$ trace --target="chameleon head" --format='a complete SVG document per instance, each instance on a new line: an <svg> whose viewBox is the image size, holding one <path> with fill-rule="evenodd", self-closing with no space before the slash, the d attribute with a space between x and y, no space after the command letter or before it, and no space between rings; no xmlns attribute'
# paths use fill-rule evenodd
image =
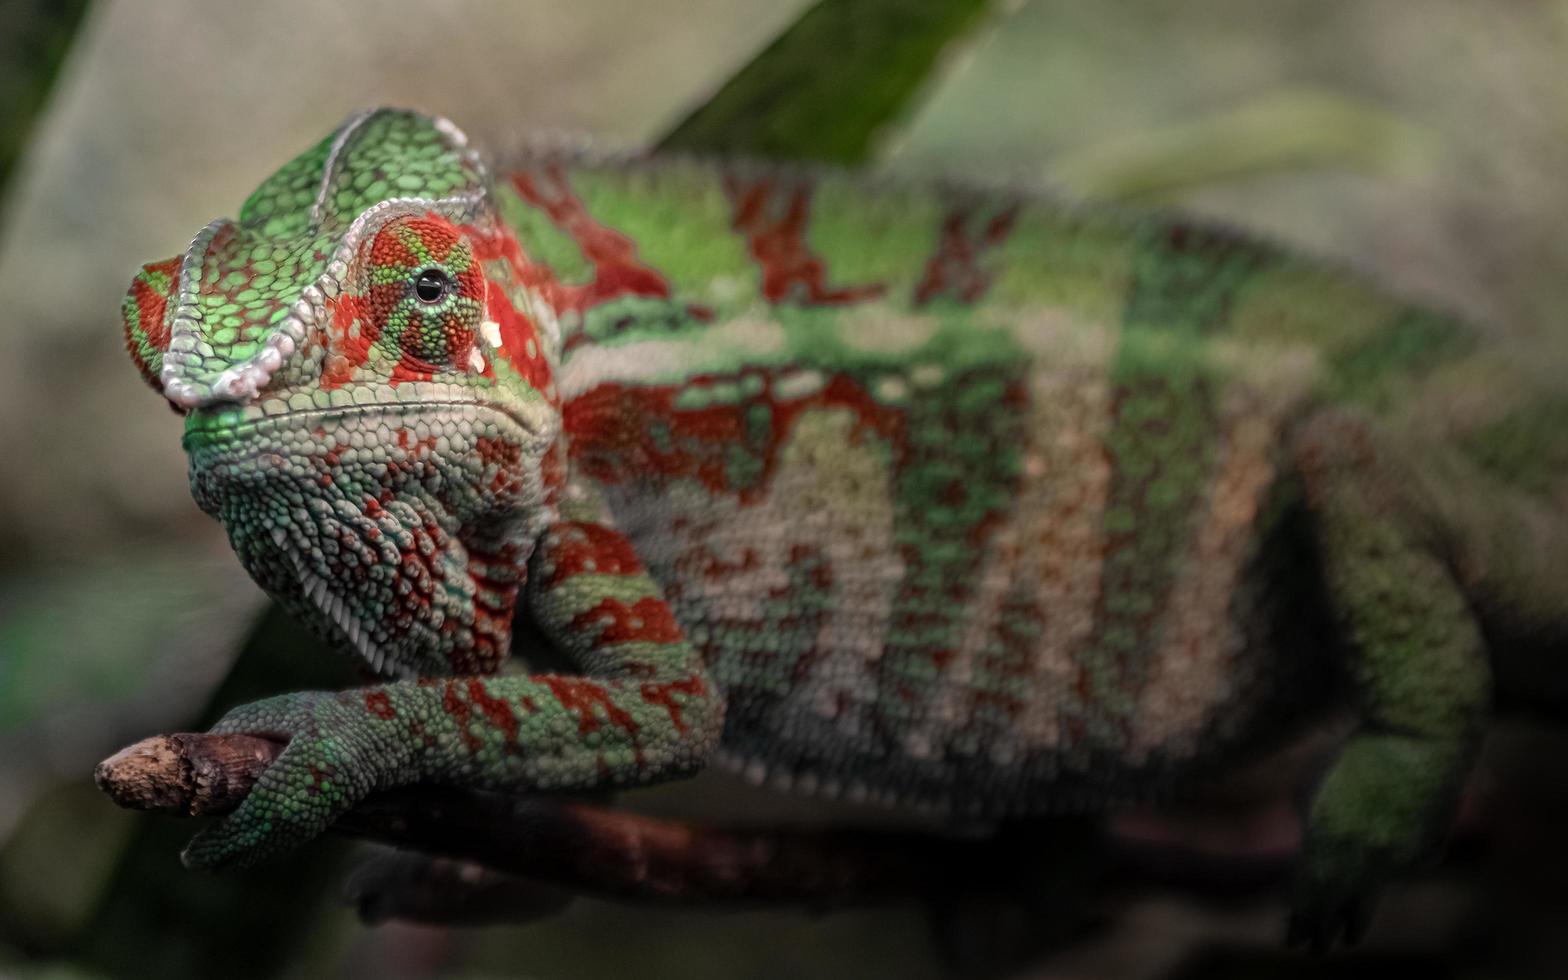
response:
<svg viewBox="0 0 1568 980"><path fill-rule="evenodd" d="M143 267L122 307L128 349L145 378L183 413L192 492L203 509L224 522L237 555L262 587L339 646L358 652L378 671L412 675L488 671L505 655L521 571L549 510L557 482L559 407L552 376L555 337L534 327L519 251L495 216L484 166L452 124L405 111L379 110L356 115L318 145L280 169L248 199L237 218L208 224L181 257Z"/></svg>

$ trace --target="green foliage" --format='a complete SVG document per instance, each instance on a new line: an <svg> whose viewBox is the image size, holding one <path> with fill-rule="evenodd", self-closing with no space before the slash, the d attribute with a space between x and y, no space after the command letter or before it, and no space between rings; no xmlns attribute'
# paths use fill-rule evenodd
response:
<svg viewBox="0 0 1568 980"><path fill-rule="evenodd" d="M1337 168L1368 173L1421 174L1428 172L1439 149L1435 135L1418 124L1367 100L1336 92L1302 88L1285 88L1185 121L1136 130L1111 139L1067 150L1050 162L1049 173L1063 186L1088 197L1147 199L1170 198L1192 188L1283 172Z"/></svg>
<svg viewBox="0 0 1568 980"><path fill-rule="evenodd" d="M974 24L986 7L985 0L823 0L762 52L704 105L696 110L660 142L662 148L853 164L869 159L879 131L908 107L915 93L925 84L945 46Z"/></svg>
<svg viewBox="0 0 1568 980"><path fill-rule="evenodd" d="M43 105L88 4L86 0L25 0L21 2L9 2L0 7L5 28L0 33L0 106L0 191L4 187L32 132L34 117Z"/></svg>

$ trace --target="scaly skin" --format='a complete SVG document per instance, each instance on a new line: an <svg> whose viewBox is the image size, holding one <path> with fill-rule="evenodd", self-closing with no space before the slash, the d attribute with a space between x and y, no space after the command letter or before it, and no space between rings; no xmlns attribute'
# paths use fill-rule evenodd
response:
<svg viewBox="0 0 1568 980"><path fill-rule="evenodd" d="M371 789L425 781L526 791L632 785L688 775L714 758L785 788L965 815L1021 815L1175 793L1305 722L1347 682L1361 722L1313 797L1294 931L1321 945L1360 928L1375 889L1439 840L1492 701L1492 642L1553 651L1568 633L1568 547L1559 474L1424 439L1407 407L1450 400L1492 369L1462 326L1285 253L1189 223L1063 209L1046 201L959 188L881 187L847 176L673 160L601 162L535 152L493 180L451 124L400 111L360 115L262 185L234 222L210 225L183 258L144 267L124 305L128 345L143 374L186 416L193 491L259 583L307 623L396 680L357 691L285 695L235 710L215 730L287 737L290 745L238 811L190 845L191 865L245 865L309 838ZM1476 403L1476 433L1498 425L1535 433L1524 460L1568 460L1559 430L1519 425L1553 397L1520 382ZM499 675L520 590L525 611L581 675Z"/></svg>

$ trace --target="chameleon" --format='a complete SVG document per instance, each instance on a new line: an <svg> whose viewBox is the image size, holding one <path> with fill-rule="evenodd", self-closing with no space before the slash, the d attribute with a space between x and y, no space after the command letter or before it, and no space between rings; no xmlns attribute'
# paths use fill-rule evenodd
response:
<svg viewBox="0 0 1568 980"><path fill-rule="evenodd" d="M1495 703L1562 703L1563 678L1553 659L1568 638L1568 427L1568 406L1549 364L1513 357L1461 320L1391 294L1352 272L1192 218L1059 202L1036 192L735 161L532 146L493 166L449 120L381 108L358 114L265 180L232 218L212 222L181 255L142 267L122 304L126 347L145 380L181 415L194 501L223 524L243 568L284 608L379 676L358 690L286 693L232 710L212 731L265 735L288 744L236 811L197 835L183 855L188 866L246 867L316 836L369 792L418 782L527 793L633 788L722 765L779 789L930 814L955 825L1172 798L1254 757L1335 705L1355 721L1308 798L1290 931L1319 946L1357 937L1382 886L1439 847ZM510 659L515 616L534 639Z"/></svg>

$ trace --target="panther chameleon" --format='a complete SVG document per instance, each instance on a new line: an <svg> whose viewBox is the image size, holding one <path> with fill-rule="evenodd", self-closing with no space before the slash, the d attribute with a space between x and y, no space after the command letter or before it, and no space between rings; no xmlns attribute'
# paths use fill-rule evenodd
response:
<svg viewBox="0 0 1568 980"><path fill-rule="evenodd" d="M289 742L238 810L191 842L187 864L246 866L315 836L370 791L419 781L525 792L630 787L687 776L716 761L783 790L920 810L956 824L1174 796L1256 755L1338 703L1358 719L1310 797L1294 931L1325 944L1359 928L1377 888L1439 843L1495 701L1568 702L1555 662L1568 638L1568 429L1559 371L1323 263L1184 218L1066 205L1033 193L739 162L533 148L492 170L452 123L402 110L357 114L260 185L233 220L213 221L181 256L142 268L122 307L128 348L145 378L184 418L191 488L253 578L293 614L386 679L355 691L291 693L234 709L213 731L266 734ZM505 670L515 614L525 616L567 671Z"/></svg>

